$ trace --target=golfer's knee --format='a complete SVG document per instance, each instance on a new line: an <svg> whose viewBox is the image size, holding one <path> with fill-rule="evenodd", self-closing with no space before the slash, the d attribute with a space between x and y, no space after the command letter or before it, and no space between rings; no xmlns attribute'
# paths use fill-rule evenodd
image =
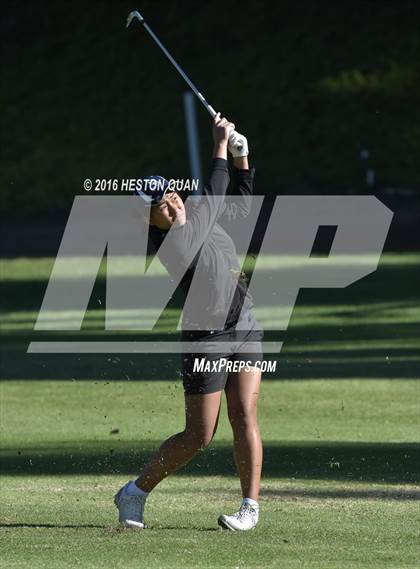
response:
<svg viewBox="0 0 420 569"><path fill-rule="evenodd" d="M256 428L257 424L257 420L255 408L242 408L237 410L229 412L229 421L233 430L240 430L242 431Z"/></svg>
<svg viewBox="0 0 420 569"><path fill-rule="evenodd" d="M197 452L208 447L212 440L214 434L213 430L198 431L190 429L186 429L184 432L186 444L190 447L189 448Z"/></svg>

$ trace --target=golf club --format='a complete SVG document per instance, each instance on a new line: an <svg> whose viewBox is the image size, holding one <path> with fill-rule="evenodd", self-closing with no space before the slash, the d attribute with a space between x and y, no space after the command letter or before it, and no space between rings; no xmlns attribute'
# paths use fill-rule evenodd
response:
<svg viewBox="0 0 420 569"><path fill-rule="evenodd" d="M129 27L133 19L137 18L155 42L180 74L204 106L210 115L214 118L217 113L212 106L208 103L204 97L179 65L174 59L153 31L148 25L138 11L133 11L128 14L126 27ZM231 143L241 151L242 146L234 143L237 134L235 130L231 134Z"/></svg>

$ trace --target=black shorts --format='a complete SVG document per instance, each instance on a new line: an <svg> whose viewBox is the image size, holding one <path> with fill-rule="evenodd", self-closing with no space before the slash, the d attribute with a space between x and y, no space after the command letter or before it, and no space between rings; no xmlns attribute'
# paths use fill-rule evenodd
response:
<svg viewBox="0 0 420 569"><path fill-rule="evenodd" d="M184 389L185 394L206 394L224 390L229 373L236 372L247 367L252 367L263 359L262 343L263 330L249 311L245 316L246 324L245 329L230 328L225 330L212 332L208 331L183 331L182 336L183 342L193 342L203 346L203 351L199 349L193 353L189 351L182 354L181 370ZM240 323L244 324L244 318Z"/></svg>

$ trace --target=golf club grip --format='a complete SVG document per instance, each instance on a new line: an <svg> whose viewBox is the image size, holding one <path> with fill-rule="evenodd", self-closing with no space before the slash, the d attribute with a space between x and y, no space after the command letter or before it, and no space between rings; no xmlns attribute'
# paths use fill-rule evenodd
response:
<svg viewBox="0 0 420 569"><path fill-rule="evenodd" d="M196 94L205 107L213 118L215 117L217 113L211 105L210 106L200 92L197 91ZM242 151L242 145L238 145L237 148L240 151ZM231 134L238 135L237 131L234 130Z"/></svg>
<svg viewBox="0 0 420 569"><path fill-rule="evenodd" d="M242 151L243 146L241 144L237 146L235 147L240 151ZM239 133L235 130L230 134L233 135L239 135Z"/></svg>

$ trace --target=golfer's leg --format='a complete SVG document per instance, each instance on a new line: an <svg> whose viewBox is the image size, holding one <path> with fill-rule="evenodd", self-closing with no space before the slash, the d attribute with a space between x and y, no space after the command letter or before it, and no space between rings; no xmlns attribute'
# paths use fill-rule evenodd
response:
<svg viewBox="0 0 420 569"><path fill-rule="evenodd" d="M243 497L248 497L258 501L262 466L263 452L259 428L257 420L257 405L259 394L261 378L261 371L255 367L249 370L230 374L225 388L229 420L232 427L234 438L234 453L237 470L240 478Z"/></svg>
<svg viewBox="0 0 420 569"><path fill-rule="evenodd" d="M211 441L216 430L220 409L221 391L213 393L194 395L185 394L186 428L182 431L165 440L156 453L149 462L142 470L139 477L136 481L137 486L146 492L150 492L160 481L186 463L200 450L206 447Z"/></svg>

